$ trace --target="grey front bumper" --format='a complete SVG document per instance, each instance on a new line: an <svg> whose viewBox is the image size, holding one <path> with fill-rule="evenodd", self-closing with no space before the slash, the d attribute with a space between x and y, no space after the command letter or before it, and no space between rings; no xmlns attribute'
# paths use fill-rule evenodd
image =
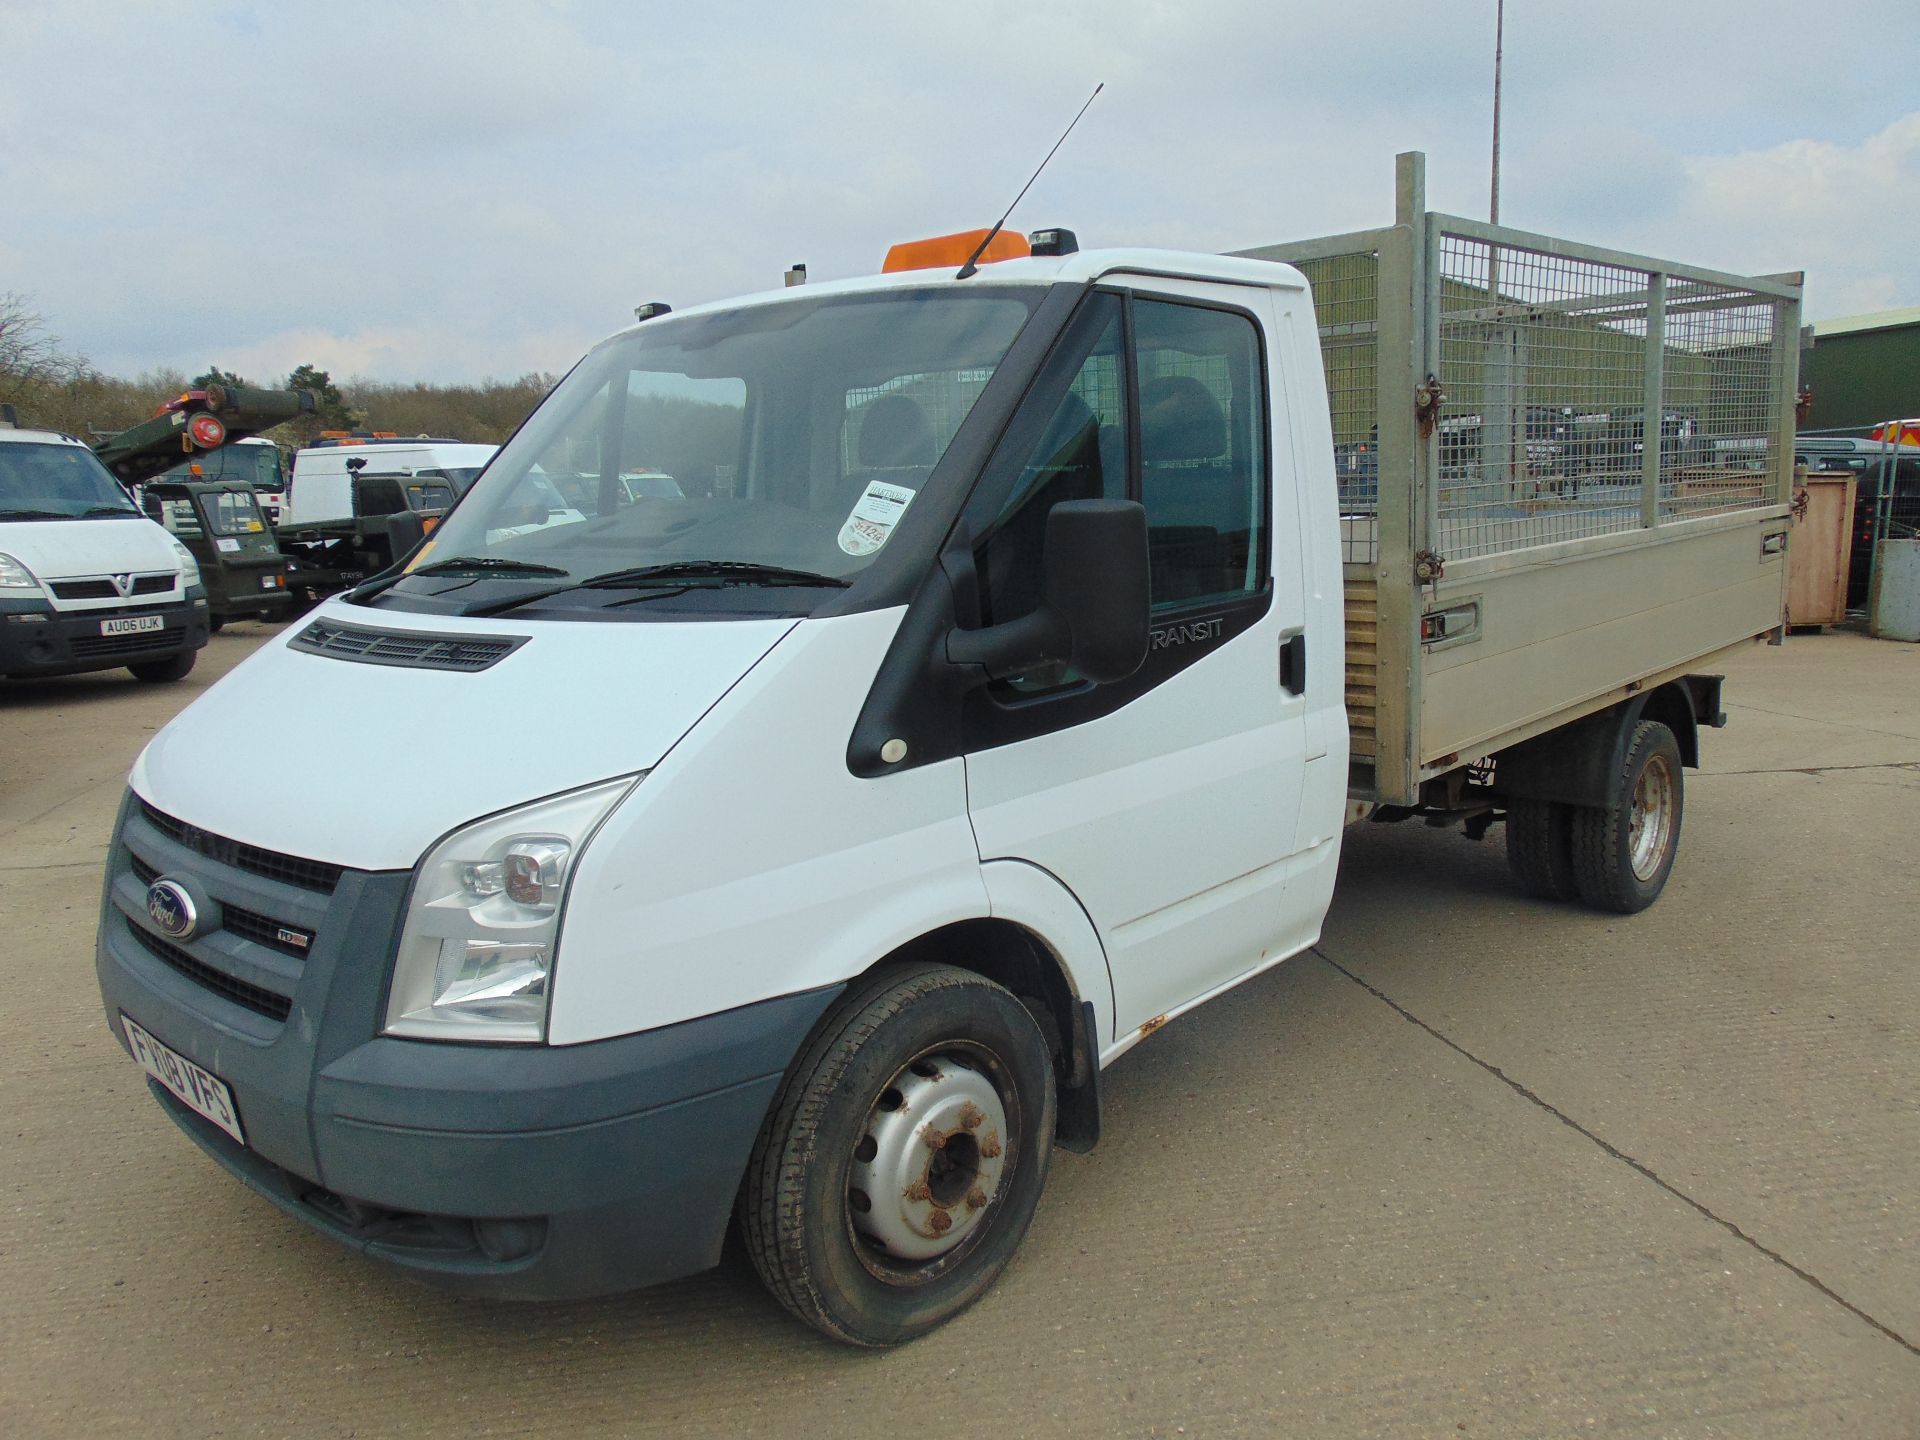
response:
<svg viewBox="0 0 1920 1440"><path fill-rule="evenodd" d="M110 858L96 959L107 1020L124 1046L121 1014L230 1085L248 1143L243 1146L154 1084L155 1099L210 1156L284 1210L331 1237L451 1288L505 1298L552 1299L618 1292L692 1273L716 1263L747 1156L787 1065L840 986L783 997L639 1034L570 1047L457 1045L379 1037L378 1019L408 876L343 872L327 898L226 863L229 843L187 829L185 845L163 832L130 799ZM277 916L313 932L311 953L294 965L221 930L156 949L144 907L145 875L187 876L230 913ZM286 991L286 1017L276 1021L258 996Z"/></svg>

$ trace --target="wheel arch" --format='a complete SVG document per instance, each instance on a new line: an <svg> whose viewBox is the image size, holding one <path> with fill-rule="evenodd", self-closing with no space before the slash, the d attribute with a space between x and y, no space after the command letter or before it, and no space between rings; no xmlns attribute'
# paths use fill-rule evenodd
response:
<svg viewBox="0 0 1920 1440"><path fill-rule="evenodd" d="M1634 729L1641 720L1658 721L1674 733L1684 767L1699 767L1699 724L1722 725L1726 720L1719 707L1721 676L1687 675L1496 755L1496 788L1503 797L1559 802L1590 807L1606 804L1609 779L1618 769Z"/></svg>

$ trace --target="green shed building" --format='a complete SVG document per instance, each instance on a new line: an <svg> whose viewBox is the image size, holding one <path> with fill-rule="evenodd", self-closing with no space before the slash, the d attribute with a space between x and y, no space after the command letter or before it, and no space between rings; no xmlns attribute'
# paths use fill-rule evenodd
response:
<svg viewBox="0 0 1920 1440"><path fill-rule="evenodd" d="M1803 356L1802 383L1813 391L1811 415L1801 425L1802 430L1832 430L1870 426L1886 420L1920 417L1920 306L1814 323L1815 346Z"/></svg>

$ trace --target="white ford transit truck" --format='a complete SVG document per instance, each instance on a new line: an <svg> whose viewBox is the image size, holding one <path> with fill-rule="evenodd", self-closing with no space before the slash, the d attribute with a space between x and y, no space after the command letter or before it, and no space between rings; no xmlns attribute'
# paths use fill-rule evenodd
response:
<svg viewBox="0 0 1920 1440"><path fill-rule="evenodd" d="M1679 848L1684 772L1720 715L1712 657L1780 628L1799 291L1425 213L1417 157L1403 157L1396 224L1247 257L1079 248L1065 231L960 277L976 236L912 252L923 266L655 315L591 351L405 565L328 602L221 681L156 736L134 768L109 859L96 960L107 1020L169 1115L224 1168L297 1219L375 1258L472 1294L537 1298L616 1292L711 1267L731 1223L781 1303L839 1340L881 1346L920 1336L984 1294L1029 1229L1056 1145L1085 1150L1099 1136L1101 1070L1177 1015L1305 950L1321 933L1346 824L1366 817L1503 829L1518 881L1534 895L1632 914L1659 895ZM266 793L233 780L230 737L270 726L305 763ZM387 735L424 715L440 721L438 764L379 766Z"/></svg>

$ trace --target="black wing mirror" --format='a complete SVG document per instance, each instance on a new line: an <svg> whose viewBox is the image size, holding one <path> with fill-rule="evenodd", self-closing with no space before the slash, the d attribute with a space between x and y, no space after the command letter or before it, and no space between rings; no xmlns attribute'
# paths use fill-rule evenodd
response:
<svg viewBox="0 0 1920 1440"><path fill-rule="evenodd" d="M1096 684L1125 679L1141 666L1148 650L1149 568L1145 509L1136 502L1104 499L1061 502L1048 512L1044 550L1043 600L1028 616L982 629L950 631L946 643L947 658L954 664L981 668L989 678L1003 678L1049 663L1065 663Z"/></svg>

